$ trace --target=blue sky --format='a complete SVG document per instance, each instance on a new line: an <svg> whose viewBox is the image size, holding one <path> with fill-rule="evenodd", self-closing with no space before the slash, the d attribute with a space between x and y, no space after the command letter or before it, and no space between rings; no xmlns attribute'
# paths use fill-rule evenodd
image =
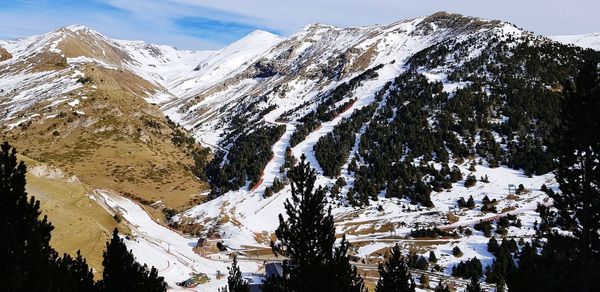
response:
<svg viewBox="0 0 600 292"><path fill-rule="evenodd" d="M387 23L403 19L427 15L443 10L474 16L506 20L526 29L545 35L571 34L600 32L600 18L596 15L600 9L600 0L573 0L569 1L545 0L504 0L500 1L464 0L302 0L130 0L0 0L0 39L8 39L43 33L68 24L81 24L93 28L110 37L123 39L142 40L154 43L171 45L187 49L217 49L238 39L256 29L266 30L282 36L291 34L308 24L317 22L341 26L356 26Z"/></svg>

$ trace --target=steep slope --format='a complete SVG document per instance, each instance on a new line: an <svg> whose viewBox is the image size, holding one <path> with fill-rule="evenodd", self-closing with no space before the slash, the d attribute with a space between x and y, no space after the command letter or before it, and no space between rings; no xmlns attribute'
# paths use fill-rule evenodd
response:
<svg viewBox="0 0 600 292"><path fill-rule="evenodd" d="M574 35L550 36L549 38L558 42L565 44L569 44L585 48L594 49L592 50L600 51L600 33L594 33L590 34Z"/></svg>
<svg viewBox="0 0 600 292"><path fill-rule="evenodd" d="M27 193L40 201L42 210L54 227L52 234L51 245L60 253L74 254L79 250L93 269L96 277L101 276L102 268L102 254L106 242L111 236L113 229L118 227L121 232L128 233L129 229L123 224L115 221L112 215L101 207L88 193L89 188L74 176L69 176L56 167L36 161L20 155L19 160L23 160L26 164L28 169L27 180Z"/></svg>
<svg viewBox="0 0 600 292"><path fill-rule="evenodd" d="M75 175L91 188L107 188L129 195L149 204L160 201L169 208L180 209L194 201L205 185L193 173L196 164L207 158L208 153L187 138L187 134L166 118L158 108L148 103L146 97L161 92L169 79L188 69L179 65L188 63L195 64L207 53L180 51L170 47L150 45L139 42L114 41L86 27L68 26L46 34L13 41L3 41L2 45L13 57L0 64L0 106L5 139L9 139L29 157L56 165L68 173ZM189 65L190 72L195 66Z"/></svg>
<svg viewBox="0 0 600 292"><path fill-rule="evenodd" d="M220 50L209 55L195 67L193 72L181 76L168 85L168 92L177 98L176 99L163 105L162 107L164 111L174 118L179 119L182 107L189 107L190 100L197 100L205 91L216 91L225 84L229 83L228 79L239 74L259 58L263 54L274 46L282 41L282 38L268 32L262 31L255 31L247 36ZM213 103L219 105L223 102L218 99L216 102L206 101L202 108L213 108Z"/></svg>
<svg viewBox="0 0 600 292"><path fill-rule="evenodd" d="M109 211L122 210L137 239L127 243L143 261L159 265L171 284L184 279L191 273L207 273L212 282L197 289L220 286L215 270L225 265L192 254L192 245L199 237L222 241L255 262L267 258L277 219L290 192L286 171L304 154L319 175L316 183L326 188L339 233L346 233L354 246L353 254L364 260L363 270L375 269L382 253L395 243L424 256L431 250L438 254L440 267L447 275L458 262L476 256L488 265L495 258L484 247L490 235L529 240L534 233L538 204L551 205L545 193L558 187L551 172L556 163L554 151L565 81L575 75L581 62L600 58L594 51L559 44L504 22L441 12L434 15L377 26L345 28L314 24L285 39L259 30L217 52L183 51L136 41L111 40L90 29L78 26L65 27L47 34L14 41L0 41L8 56L0 64L0 117L5 139L11 140L27 157L59 167L69 177L74 174L85 188L112 190L93 193ZM193 234L194 238L181 237L146 218L142 208L157 219L184 210L169 221L172 226ZM459 258L451 255L456 245L464 252ZM117 196L112 191L136 200L140 206ZM196 141L214 150L213 156ZM256 264L248 264L250 271L259 270ZM195 249L210 254L211 249Z"/></svg>
<svg viewBox="0 0 600 292"><path fill-rule="evenodd" d="M175 116L201 140L218 150L206 171L212 187L211 200L176 216L175 224L199 227L201 236L221 237L228 246L256 254L256 250L267 249L277 225L277 215L283 213L283 203L289 196L286 173L290 165L303 154L319 174L317 183L328 189L338 232L347 234L362 257L378 259L381 252L398 242L423 255L432 250L445 258L440 263L448 273L457 262L476 256L488 265L494 257L483 248L490 234L483 231L488 221L494 235L530 239L534 232L534 222L539 219L535 210L538 204L550 204L542 186L557 189L552 173L555 157L553 153L559 121L563 84L576 74L582 60L599 60L597 53L563 45L522 30L508 23L437 12L431 16L379 26L356 28L339 28L322 25L311 25L274 46L241 72L167 110L170 116ZM465 252L462 257L453 257L450 252L455 245ZM442 230L431 239L431 233L423 228L438 227ZM467 207L459 202L473 196L474 206ZM517 193L512 188L523 185Z"/></svg>

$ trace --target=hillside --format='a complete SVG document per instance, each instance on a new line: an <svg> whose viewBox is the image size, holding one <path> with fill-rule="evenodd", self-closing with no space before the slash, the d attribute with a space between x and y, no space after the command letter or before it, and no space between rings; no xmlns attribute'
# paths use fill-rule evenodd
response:
<svg viewBox="0 0 600 292"><path fill-rule="evenodd" d="M569 44L585 48L594 49L592 50L600 51L600 33L591 33L593 34L573 35L551 36L550 38L558 42L565 44Z"/></svg>
<svg viewBox="0 0 600 292"><path fill-rule="evenodd" d="M583 48L594 47L593 37L542 37L506 22L440 12L433 15L381 25L345 28L314 23L286 38L259 30L218 51L186 51L134 41L112 40L86 27L68 26L44 35L0 42L0 65L0 123L4 134L27 158L59 168L68 177L77 176L78 184L66 188L83 200L87 192L105 211L89 217L86 224L102 231L117 224L105 218L120 212L133 237L127 243L141 261L157 266L171 287L193 274L205 273L210 281L197 289L217 289L225 281L217 278L217 270L223 272L227 262L215 247L192 250L198 238L208 238L211 243L221 242L242 256L244 272L258 272L264 260L273 260L269 245L290 190L287 171L303 154L317 172L317 185L325 187L339 237L344 233L353 245L351 253L362 273L372 275L384 252L397 243L420 256L434 252L439 258L434 276L464 286L465 282L448 276L459 262L477 257L485 267L495 259L486 247L490 237L530 241L540 218L536 209L553 204L547 193L558 190L555 178L557 136L566 86L586 60L600 60L600 52ZM51 215L72 205L71 201L59 201L56 206L42 206ZM459 247L463 254L454 256L453 248ZM70 221L54 215L58 223Z"/></svg>
<svg viewBox="0 0 600 292"><path fill-rule="evenodd" d="M114 190L149 203L160 201L169 208L178 209L189 205L205 187L192 171L195 166L194 155L200 160L207 159L208 154L197 145L188 143L185 134L166 118L159 109L146 101L148 94L160 92L163 88L160 82L166 82L166 78L142 78L136 71L146 72L145 77L154 75L145 66L160 69L160 65L171 64L171 58L201 54L182 52L178 55L172 53L176 50L166 47L158 47L132 42L119 42L113 41L90 29L71 25L47 34L3 43L14 57L0 64L2 95L3 123L5 139L10 139L26 155L34 159L56 165L66 172L75 175L90 188L105 188Z"/></svg>

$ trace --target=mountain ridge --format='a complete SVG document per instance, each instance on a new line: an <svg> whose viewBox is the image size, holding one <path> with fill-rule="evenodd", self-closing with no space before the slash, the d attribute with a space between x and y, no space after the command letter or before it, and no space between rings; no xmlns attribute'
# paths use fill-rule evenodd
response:
<svg viewBox="0 0 600 292"><path fill-rule="evenodd" d="M429 250L441 255L439 265L446 274L460 261L475 257L490 265L495 257L484 249L489 233L529 240L539 219L537 205L550 205L548 190L557 190L553 169L555 138L565 80L574 77L581 62L598 58L597 52L564 45L505 22L442 12L428 16L366 27L346 28L315 24L284 38L259 30L215 52L182 51L137 41L111 40L80 26L64 27L58 36L51 33L22 41L0 41L14 57L0 63L0 118L5 135L30 158L54 165L93 188L130 197L162 223L190 233L193 238L177 237L178 248L200 238L210 238L243 253L267 254L284 202L291 195L287 171L302 154L318 174L316 184L325 188L339 235L345 233L356 249L351 253L367 262L375 260L396 241L424 256ZM169 253L169 247L152 243L166 240L162 234L144 234L129 242L142 262L164 264L166 279L172 286L191 270L205 272L217 284L214 260L193 261L181 268L171 264L185 262ZM428 242L418 238L434 228L448 233L443 240ZM111 211L139 206L125 199L113 197ZM451 250L458 245L465 255L455 258ZM135 215L125 214L131 225L136 226ZM488 221L490 231L473 225ZM474 206L462 204L471 195ZM521 185L517 194L509 185Z"/></svg>

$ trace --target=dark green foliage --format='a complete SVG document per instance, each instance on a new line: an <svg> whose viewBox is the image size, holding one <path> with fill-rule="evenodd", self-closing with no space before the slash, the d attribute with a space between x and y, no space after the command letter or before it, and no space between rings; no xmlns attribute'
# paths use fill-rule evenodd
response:
<svg viewBox="0 0 600 292"><path fill-rule="evenodd" d="M475 230L482 231L484 234L484 236L489 237L491 236L492 226L490 222L488 221L482 221L475 224L474 227Z"/></svg>
<svg viewBox="0 0 600 292"><path fill-rule="evenodd" d="M470 209L475 207L474 199L473 199L472 195L470 195L468 200L466 204L466 207Z"/></svg>
<svg viewBox="0 0 600 292"><path fill-rule="evenodd" d="M380 263L378 268L380 277L375 288L375 292L396 292L415 291L416 286L403 256L402 257L401 251L398 245L395 245L384 263Z"/></svg>
<svg viewBox="0 0 600 292"><path fill-rule="evenodd" d="M0 239L0 281L3 291L65 291L82 292L105 291L165 291L166 287L162 279L157 277L157 272L154 268L146 278L141 278L130 270L125 269L121 277L125 279L121 283L127 282L131 285L121 286L117 285L109 286L104 285L105 281L94 283L93 274L86 261L78 251L74 258L67 254L60 257L49 244L53 227L46 217L40 220L40 203L32 197L28 201L25 189L25 178L26 168L23 162L17 164L15 149L5 142L1 145L0 158L0 224L4 234ZM115 257L110 257L114 260L102 262L105 268L104 278L110 280L113 273L105 274L116 265L127 267L125 262L116 263ZM130 253L131 259L131 266L138 265ZM121 240L122 247L126 248Z"/></svg>
<svg viewBox="0 0 600 292"><path fill-rule="evenodd" d="M457 246L455 246L452 250L452 254L456 257L461 257L463 254L459 247Z"/></svg>
<svg viewBox="0 0 600 292"><path fill-rule="evenodd" d="M470 282L468 285L467 283L466 292L481 292L482 290L479 281L480 280L476 277L472 277Z"/></svg>
<svg viewBox="0 0 600 292"><path fill-rule="evenodd" d="M500 246L497 241L495 237L491 237L487 245L487 249L490 253L494 254L500 250Z"/></svg>
<svg viewBox="0 0 600 292"><path fill-rule="evenodd" d="M471 209L475 207L475 203L473 197L471 196L470 195L468 201L464 201L466 200L462 197L457 201L458 206L461 208L467 208Z"/></svg>
<svg viewBox="0 0 600 292"><path fill-rule="evenodd" d="M222 292L249 292L250 288L248 282L243 279L241 271L237 263L237 257L234 256L232 266L228 268L229 274L227 280L228 285L224 288L219 290Z"/></svg>
<svg viewBox="0 0 600 292"><path fill-rule="evenodd" d="M434 252L435 251L430 251L428 260L429 260L430 263L435 263L437 262L437 258Z"/></svg>
<svg viewBox="0 0 600 292"><path fill-rule="evenodd" d="M481 262L475 257L466 261L462 261L452 268L452 276L459 277L466 279L469 279L473 277L479 278L483 275L483 271Z"/></svg>
<svg viewBox="0 0 600 292"><path fill-rule="evenodd" d="M467 204L464 198L465 197L462 197L458 199L457 202L458 207L463 208L465 208Z"/></svg>
<svg viewBox="0 0 600 292"><path fill-rule="evenodd" d="M409 254L407 261L407 264L410 268L422 270L428 270L429 266L429 263L425 257L417 255L414 251Z"/></svg>
<svg viewBox="0 0 600 292"><path fill-rule="evenodd" d="M450 291L449 287L442 282L440 281L434 291L437 292L450 292Z"/></svg>
<svg viewBox="0 0 600 292"><path fill-rule="evenodd" d="M320 127L321 123L317 118L315 113L311 112L298 121L302 123L299 125L297 125L295 130L292 134L290 140L290 146L293 147L301 142L313 131Z"/></svg>
<svg viewBox="0 0 600 292"><path fill-rule="evenodd" d="M330 192L332 197L337 197L344 186L346 186L346 182L343 177L339 177L334 184Z"/></svg>
<svg viewBox="0 0 600 292"><path fill-rule="evenodd" d="M302 124L298 125L295 130L290 139L290 146L293 147L304 140L309 134L320 126L322 122L330 121L339 114L350 108L350 106L354 103L355 99L353 99L337 107L331 108L337 103L349 95L353 90L361 85L364 81L375 78L378 76L376 71L383 67L383 63L367 70L349 81L341 84L330 92L320 97L321 101L317 107L316 110L308 114L299 120Z"/></svg>
<svg viewBox="0 0 600 292"><path fill-rule="evenodd" d="M339 247L334 248L335 238L335 228L331 210L325 211L325 191L320 187L315 190L316 171L310 167L303 154L298 165L291 168L288 173L291 183L292 193L291 202L288 198L284 204L288 218L284 220L283 215L279 216L280 224L276 231L278 242L271 244L274 254L288 257L289 262L284 263L284 278L270 279L264 285L264 291L355 291L359 292L363 290L363 280L357 273L356 269L350 265L347 253L350 245L343 237Z"/></svg>
<svg viewBox="0 0 600 292"><path fill-rule="evenodd" d="M245 185L247 181L250 181L250 188L259 182L264 168L269 161L273 157L272 146L285 132L285 126L281 125L272 127L268 126L259 127L250 132L239 137L233 144L227 153L221 152L216 153L214 158L206 168L206 175L210 182L212 191L211 192L210 198L216 197L230 190L236 190Z"/></svg>
<svg viewBox="0 0 600 292"><path fill-rule="evenodd" d="M17 151L5 142L1 145L0 160L0 221L2 233L0 240L0 278L3 287L9 291L49 291L51 283L52 260L57 256L49 243L53 227L45 215L41 220L40 202L33 197L28 199L25 189L25 179L26 167L23 162L17 163L16 152Z"/></svg>
<svg viewBox="0 0 600 292"><path fill-rule="evenodd" d="M421 238L426 237L433 238L446 236L450 236L451 234L436 227L432 227L434 228L424 228L412 230L410 233L411 237L417 238Z"/></svg>
<svg viewBox="0 0 600 292"><path fill-rule="evenodd" d="M600 122L600 93L598 65L598 57L583 65L580 73L571 84L566 84L565 97L563 104L560 146L558 151L559 161L557 179L560 185L560 192L547 192L554 201L553 208L540 207L538 210L542 219L538 229L539 235L547 238L540 255L534 247L526 244L520 253L518 269L513 278L506 282L510 291L596 291L600 289L597 279L600 278L600 236L598 232L600 228L600 205L598 185L600 185L599 165L600 145L600 135L588 129L598 129ZM551 230L555 227L571 231L574 236L568 236Z"/></svg>
<svg viewBox="0 0 600 292"><path fill-rule="evenodd" d="M275 177L271 186L266 187L265 190L264 196L267 197L269 197L275 193L277 193L282 190L285 186L285 184L277 177Z"/></svg>
<svg viewBox="0 0 600 292"><path fill-rule="evenodd" d="M506 283L506 282L512 274L514 274L516 267L514 261L512 257L512 253L517 251L517 245L514 239L510 241L503 239L502 243L499 248L494 254L495 258L491 266L486 269L486 281L490 283Z"/></svg>
<svg viewBox="0 0 600 292"><path fill-rule="evenodd" d="M415 268L421 270L428 270L429 266L429 263L425 257L421 256L420 256L416 263Z"/></svg>
<svg viewBox="0 0 600 292"><path fill-rule="evenodd" d="M488 183L490 182L488 177L486 174L484 177L483 175L480 179L480 181L484 183Z"/></svg>
<svg viewBox="0 0 600 292"><path fill-rule="evenodd" d="M199 179L206 180L206 168L209 162L209 158L210 152L209 148L201 147L191 135L184 129L180 125L175 123L167 117L167 124L172 131L171 138L172 143L184 149L194 160L194 164L191 168L192 173ZM161 130L161 124L153 120L144 120L145 125L156 130Z"/></svg>
<svg viewBox="0 0 600 292"><path fill-rule="evenodd" d="M61 284L54 284L61 288L56 291L80 291L82 292L97 291L96 282L95 284L92 269L87 264L86 260L81 255L79 250L74 258L67 254L64 254L62 258L59 258L55 260L56 269L53 276L55 282Z"/></svg>
<svg viewBox="0 0 600 292"><path fill-rule="evenodd" d="M557 213L555 222L560 227L573 231L574 235L578 240L578 244L572 250L574 257L580 256L580 271L583 278L581 285L582 289L589 289L593 286L600 290L597 278L600 273L600 269L594 268L600 266L600 148L600 136L597 131L588 131L592 129L600 129L600 71L598 67L599 62L595 59L583 65L580 73L574 81L568 88L563 114L562 131L559 154L560 162L557 173L557 179L560 185L560 192L552 196Z"/></svg>
<svg viewBox="0 0 600 292"><path fill-rule="evenodd" d="M0 228L3 232L0 241L0 281L3 291L95 291L92 271L78 251L76 259L65 253L61 258L50 245L51 233L53 227L46 217L41 218L40 202L33 197L28 198L25 188L26 182L25 178L26 167L23 162L17 163L16 150L5 141L0 147Z"/></svg>
<svg viewBox="0 0 600 292"><path fill-rule="evenodd" d="M376 107L376 102L370 105L354 112L350 117L343 120L334 127L333 131L322 137L318 141L314 146L315 155L326 176L334 177L340 175L341 168L348 159L351 150L355 143L356 138L355 136L361 127L371 119Z"/></svg>
<svg viewBox="0 0 600 292"><path fill-rule="evenodd" d="M112 239L107 243L107 247L103 254L103 263L104 269L103 274L103 278L98 284L103 291L137 291L141 292L150 291L166 291L166 284L163 279L163 277L159 277L157 269L153 267L149 270L146 265L141 265L135 261L133 254L127 248L115 228Z"/></svg>
<svg viewBox="0 0 600 292"><path fill-rule="evenodd" d="M452 168L450 175L450 178L453 183L455 183L461 180L462 180L463 176L462 173L459 168L455 165Z"/></svg>
<svg viewBox="0 0 600 292"><path fill-rule="evenodd" d="M475 153L487 160L491 168L501 164L505 164L516 169L523 169L526 174L544 174L555 168L557 134L561 109L561 83L574 76L582 62L590 57L597 58L598 54L590 50L586 51L576 48L548 42L541 42L526 36L515 46L508 46L514 39L502 40L491 35L479 56L466 62L462 62L469 52L481 40L477 37L460 40L450 40L430 47L414 55L407 63L414 68L421 66L432 68L443 66L453 71L447 76L451 82L466 81L472 82L471 86L457 90L452 99L442 105L438 115L439 127L444 130L452 131L472 141L470 137L480 136L478 142L465 145L466 150L452 151L462 157L468 153ZM490 118L504 116L502 123L491 123ZM494 134L500 137L501 141L494 140ZM447 140L451 147L457 144Z"/></svg>
<svg viewBox="0 0 600 292"><path fill-rule="evenodd" d="M468 175L464 183L464 185L467 189L468 188L475 186L475 185L477 181L476 177L473 175Z"/></svg>
<svg viewBox="0 0 600 292"><path fill-rule="evenodd" d="M333 257L331 264L334 277L335 277L330 286L332 290L327 291L333 291L364 292L365 290L363 278L357 273L357 268L351 265L348 251L351 246L343 234L343 236L339 246L335 248Z"/></svg>
<svg viewBox="0 0 600 292"><path fill-rule="evenodd" d="M486 194L482 200L482 204L481 211L484 212L488 212L497 213L497 210L495 206L497 202L497 200L496 199L490 200L488 196Z"/></svg>
<svg viewBox="0 0 600 292"><path fill-rule="evenodd" d="M414 205L419 203L428 207L434 206L430 198L432 187L429 182L422 181L425 175L430 174L436 178L437 185L441 186L445 178L434 168L428 165L422 166L416 166L411 162L415 158L425 154L425 161L432 160L434 156L442 162L447 162L448 154L438 133L429 129L426 110L421 109L423 105L433 100L444 99L446 94L441 91L442 87L440 83L429 84L424 76L407 74L397 77L389 88L385 104L371 121L366 131L361 137L359 148L359 154L365 163L356 170L355 190L358 195L369 198L373 197L382 190L387 189L386 197L408 197Z"/></svg>

